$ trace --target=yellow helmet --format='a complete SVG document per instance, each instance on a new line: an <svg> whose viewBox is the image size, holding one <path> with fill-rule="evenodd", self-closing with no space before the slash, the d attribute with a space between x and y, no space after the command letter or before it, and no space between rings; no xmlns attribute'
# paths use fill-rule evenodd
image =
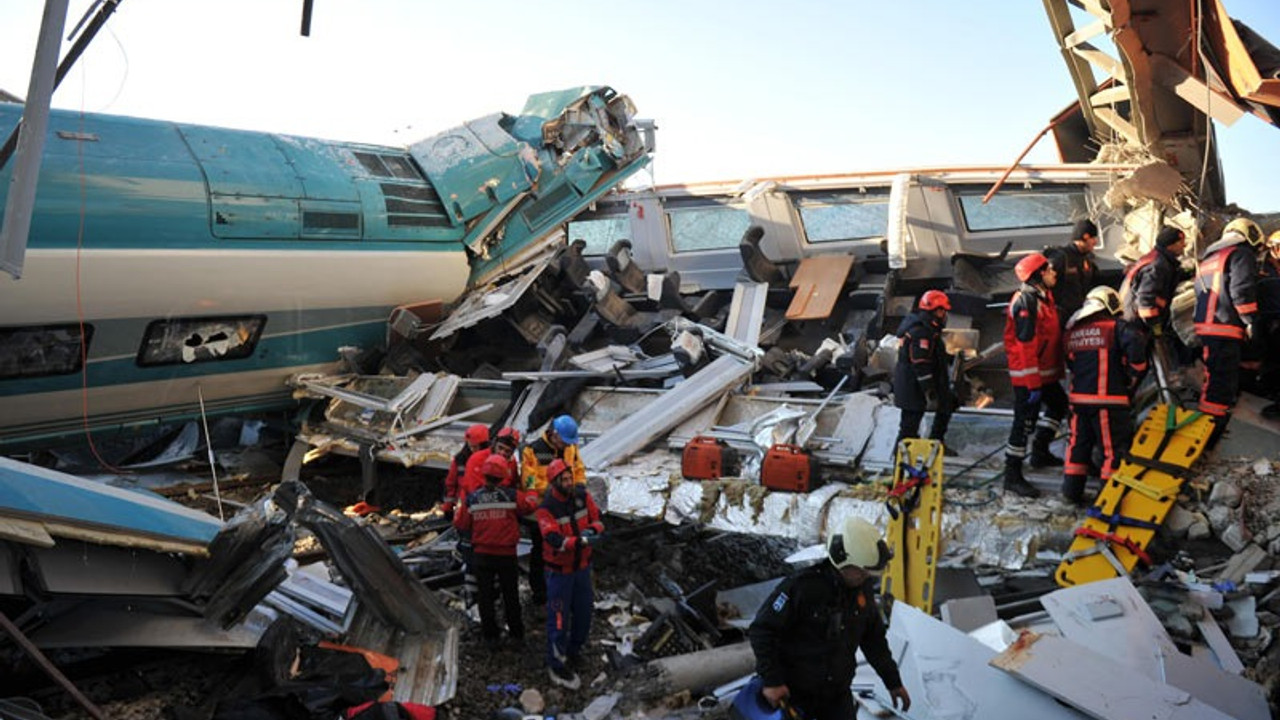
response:
<svg viewBox="0 0 1280 720"><path fill-rule="evenodd" d="M1268 237L1267 242L1267 246L1280 246L1280 230L1273 231Z"/></svg>
<svg viewBox="0 0 1280 720"><path fill-rule="evenodd" d="M1250 245L1259 246L1263 243L1263 234L1261 229L1256 222L1247 218L1240 217L1231 221L1224 227L1223 234L1234 232L1241 234L1247 240Z"/></svg>

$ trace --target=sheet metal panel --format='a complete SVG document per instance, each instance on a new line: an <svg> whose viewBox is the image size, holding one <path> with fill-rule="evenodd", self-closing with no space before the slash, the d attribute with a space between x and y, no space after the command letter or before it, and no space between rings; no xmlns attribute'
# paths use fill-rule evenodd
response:
<svg viewBox="0 0 1280 720"><path fill-rule="evenodd" d="M39 520L52 524L85 526L109 532L115 530L131 534L162 538L170 538L203 546L209 544L223 524L212 516L177 504L160 497L83 480L70 475L0 457L0 515Z"/></svg>

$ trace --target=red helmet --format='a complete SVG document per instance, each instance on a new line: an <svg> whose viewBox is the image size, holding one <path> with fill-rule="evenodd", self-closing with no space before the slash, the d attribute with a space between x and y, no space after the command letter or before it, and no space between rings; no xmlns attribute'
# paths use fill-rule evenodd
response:
<svg viewBox="0 0 1280 720"><path fill-rule="evenodd" d="M482 465L481 470L482 474L488 477L504 479L509 475L510 467L507 461L501 455L490 455L487 457Z"/></svg>
<svg viewBox="0 0 1280 720"><path fill-rule="evenodd" d="M1015 274L1020 281L1026 282L1040 271L1048 264L1049 260L1042 254L1038 252L1026 256L1020 260L1015 266Z"/></svg>
<svg viewBox="0 0 1280 720"><path fill-rule="evenodd" d="M555 458L548 466L546 475L548 482L552 482L562 474L569 471L569 466L561 459Z"/></svg>
<svg viewBox="0 0 1280 720"><path fill-rule="evenodd" d="M483 424L474 424L469 426L465 433L465 438L466 442L477 445L489 442L489 430L487 426Z"/></svg>
<svg viewBox="0 0 1280 720"><path fill-rule="evenodd" d="M520 433L515 428L509 427L505 427L498 431L495 442L503 442L514 448L518 446L520 442Z"/></svg>
<svg viewBox="0 0 1280 720"><path fill-rule="evenodd" d="M922 295L919 304L920 308L927 311L931 311L940 308L951 310L951 304L947 295L941 291L935 290L929 290Z"/></svg>

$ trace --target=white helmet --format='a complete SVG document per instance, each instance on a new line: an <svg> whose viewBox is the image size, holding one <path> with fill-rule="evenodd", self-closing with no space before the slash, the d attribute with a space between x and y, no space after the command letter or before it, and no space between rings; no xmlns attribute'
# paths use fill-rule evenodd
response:
<svg viewBox="0 0 1280 720"><path fill-rule="evenodd" d="M1122 310L1122 306L1121 299L1117 291L1110 287L1106 286L1098 286L1089 291L1086 296L1086 305L1094 304L1099 310L1104 310L1111 315L1119 315Z"/></svg>
<svg viewBox="0 0 1280 720"><path fill-rule="evenodd" d="M845 520L842 531L829 537L827 545L829 559L837 569L854 566L869 570L880 570L886 565L890 557L890 552L880 533L872 524L861 518L850 517Z"/></svg>

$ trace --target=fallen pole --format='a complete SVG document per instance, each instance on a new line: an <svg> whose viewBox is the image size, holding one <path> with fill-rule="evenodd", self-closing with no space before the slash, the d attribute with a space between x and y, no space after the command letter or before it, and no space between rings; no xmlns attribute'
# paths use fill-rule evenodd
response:
<svg viewBox="0 0 1280 720"><path fill-rule="evenodd" d="M16 641L19 646L52 678L68 692L90 715L98 720L106 720L106 715L84 695L79 690L18 628L4 613L0 611L0 627Z"/></svg>
<svg viewBox="0 0 1280 720"><path fill-rule="evenodd" d="M669 695L686 690L698 691L715 687L752 672L755 666L755 658L749 641L691 653L661 658L651 661L644 666L647 676L634 687L642 697L653 698Z"/></svg>

